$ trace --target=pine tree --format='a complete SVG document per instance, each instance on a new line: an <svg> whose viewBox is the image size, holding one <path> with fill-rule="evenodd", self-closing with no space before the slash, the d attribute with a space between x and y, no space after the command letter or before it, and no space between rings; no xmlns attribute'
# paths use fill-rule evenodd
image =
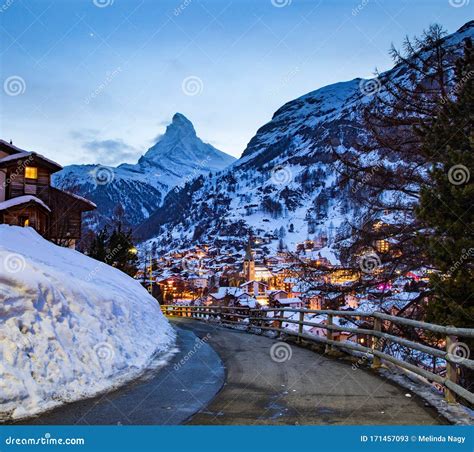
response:
<svg viewBox="0 0 474 452"><path fill-rule="evenodd" d="M95 236L87 253L90 257L115 267L132 276L136 275L137 269L138 259L132 236L131 230L123 231L122 226L119 222L110 235L106 226Z"/></svg>
<svg viewBox="0 0 474 452"><path fill-rule="evenodd" d="M92 258L102 262L105 262L107 254L107 248L108 234L107 227L105 226L99 233L95 235L91 242L90 248L86 253Z"/></svg>
<svg viewBox="0 0 474 452"><path fill-rule="evenodd" d="M429 127L419 129L423 139L422 152L429 161L435 162L429 174L429 184L422 186L420 202L416 212L424 228L419 235L420 243L429 261L436 271L431 278L433 298L428 307L428 320L438 323L463 327L472 327L474 316L474 130L474 56L472 43L469 39L465 44L464 57L457 61L455 95L444 98L436 121Z"/></svg>
<svg viewBox="0 0 474 452"><path fill-rule="evenodd" d="M430 127L437 121L440 114L440 106L455 86L453 75L456 60L463 51L463 44L447 45L443 28L438 25L433 25L419 38L405 40L402 52L392 48L391 55L396 65L406 68L403 76L391 73L378 75L380 89L369 101L364 111L362 123L364 129L354 149L335 148L334 153L340 173L339 187L358 204L363 213L346 231L344 236L337 237L342 262L356 272L362 269L361 276L350 289L364 294L370 287L394 280L395 275L419 270L429 265L426 254L420 252L417 236L424 228L415 212L419 203L421 187L430 183L429 171L437 161L429 158L422 152L424 138L419 130L426 125ZM406 306L416 308L410 315L422 317L423 306L419 302L425 297L421 294ZM364 272L364 259L374 255L378 258L376 272ZM378 247L382 240L389 243L390 251L382 255ZM384 290L378 297L381 303L386 295Z"/></svg>
<svg viewBox="0 0 474 452"><path fill-rule="evenodd" d="M131 230L123 231L121 223L119 223L110 236L108 243L108 254L106 260L106 262L115 267L132 276L136 275L138 259L133 242Z"/></svg>

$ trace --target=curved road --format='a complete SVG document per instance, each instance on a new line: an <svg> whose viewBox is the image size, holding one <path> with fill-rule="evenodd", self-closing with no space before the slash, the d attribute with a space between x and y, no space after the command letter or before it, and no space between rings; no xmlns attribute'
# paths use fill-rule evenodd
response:
<svg viewBox="0 0 474 452"><path fill-rule="evenodd" d="M179 329L177 343L179 351L165 367L150 370L137 380L116 390L93 398L67 404L34 418L22 421L22 424L72 425L76 424L83 425L174 425L183 423L210 402L223 385L225 377L223 365L218 355L205 341L201 341L190 331Z"/></svg>
<svg viewBox="0 0 474 452"><path fill-rule="evenodd" d="M281 362L272 359L271 349L278 341L269 338L188 319L172 320L179 332L179 352L167 366L125 387L97 398L69 404L25 423L50 424L149 424L248 425L252 424L297 425L336 424L345 425L363 424L370 425L424 425L443 424L447 422L415 395L406 396L407 391L367 370L353 369L350 363L326 357L296 345L284 344L286 351L291 350L291 358Z"/></svg>
<svg viewBox="0 0 474 452"><path fill-rule="evenodd" d="M218 352L226 367L226 382L223 388L207 407L192 417L188 423L202 425L236 424L241 425L260 424L283 425L314 425L318 424L363 425L430 425L447 423L435 410L425 406L424 402L413 394L406 396L407 391L393 384L368 370L354 369L350 363L327 357L296 345L285 344L291 351L291 359L281 362L271 360L271 348L277 341L269 338L201 322L180 319L174 322L182 328L189 329L200 337L209 337L208 343Z"/></svg>

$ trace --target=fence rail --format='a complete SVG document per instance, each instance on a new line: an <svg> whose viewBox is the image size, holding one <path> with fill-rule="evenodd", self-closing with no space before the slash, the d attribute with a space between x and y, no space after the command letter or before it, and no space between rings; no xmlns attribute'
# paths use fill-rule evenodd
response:
<svg viewBox="0 0 474 452"><path fill-rule="evenodd" d="M458 384L459 374L462 367L474 371L474 360L469 359L469 349L463 348L467 356L457 356L454 351L459 345L458 338L474 338L474 329L447 327L380 313L369 313L354 311L317 310L285 308L269 309L253 309L242 307L161 305L161 310L168 317L187 317L199 320L216 320L223 324L246 326L247 330L256 329L275 332L296 337L298 341L304 340L325 345L327 352L332 352L336 349L344 351L356 351L372 357L372 368L380 368L384 360L438 384L443 388L446 400L450 403L456 402L456 395L474 405L474 394ZM446 369L445 376L432 372L415 364L400 359L383 351L381 344L384 340L446 361ZM437 348L386 332L390 325L408 327L444 336L444 348ZM363 319L371 327L349 327L334 324L334 317ZM334 336L334 332L344 332L353 335L367 336L370 345L366 346L350 340L338 341ZM325 336L312 335L303 331L305 326L326 330ZM304 319L308 315L327 315L326 323L312 322ZM297 325L297 331L283 327L283 323ZM285 317L285 313L298 314L298 320Z"/></svg>

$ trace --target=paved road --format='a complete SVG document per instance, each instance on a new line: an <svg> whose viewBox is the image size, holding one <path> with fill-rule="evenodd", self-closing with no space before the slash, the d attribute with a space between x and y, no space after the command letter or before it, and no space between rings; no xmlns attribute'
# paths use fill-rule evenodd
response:
<svg viewBox="0 0 474 452"><path fill-rule="evenodd" d="M134 425L141 424L172 425L181 424L211 401L222 386L225 376L222 363L218 355L205 341L201 341L190 331L178 329L178 341L179 353L175 355L166 367L149 372L135 382L117 390L98 397L68 404L35 418L22 422L24 424L48 424L71 425L75 424L106 425Z"/></svg>
<svg viewBox="0 0 474 452"><path fill-rule="evenodd" d="M187 319L179 319L172 321L179 331L178 340L180 351L166 367L149 373L139 380L118 390L96 398L70 404L23 423L28 424L146 424L168 425L184 423L206 425L232 424L237 425L262 424L286 425L345 424L423 424L428 425L446 423L431 409L426 407L416 396L406 397L406 391L370 372L362 369L353 370L349 363L329 358L306 349L286 344L279 350L285 352L291 346L291 359L281 362L272 360L271 349L278 342L269 338ZM285 358L284 354L276 354L277 358ZM204 340L199 342L196 336Z"/></svg>
<svg viewBox="0 0 474 452"><path fill-rule="evenodd" d="M348 362L325 357L307 349L291 345L291 359L283 362L276 362L271 359L271 348L277 342L269 338L226 328L218 327L202 322L180 319L174 322L182 328L191 330L200 337L209 336L209 343L219 354L226 368L226 382L223 388L207 407L192 417L188 423L204 425L235 424L261 424L294 425L332 424L337 425L369 424L432 425L446 422L414 395L406 396L407 391L398 387L367 370L354 370ZM276 358L284 359L284 353Z"/></svg>

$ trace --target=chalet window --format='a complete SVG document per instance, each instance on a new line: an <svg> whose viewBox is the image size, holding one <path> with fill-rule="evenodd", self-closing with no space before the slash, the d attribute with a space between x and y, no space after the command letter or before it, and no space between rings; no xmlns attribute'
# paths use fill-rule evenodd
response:
<svg viewBox="0 0 474 452"><path fill-rule="evenodd" d="M31 167L27 166L26 168L25 166L25 178L28 179L37 179L38 177L38 168L36 167Z"/></svg>

